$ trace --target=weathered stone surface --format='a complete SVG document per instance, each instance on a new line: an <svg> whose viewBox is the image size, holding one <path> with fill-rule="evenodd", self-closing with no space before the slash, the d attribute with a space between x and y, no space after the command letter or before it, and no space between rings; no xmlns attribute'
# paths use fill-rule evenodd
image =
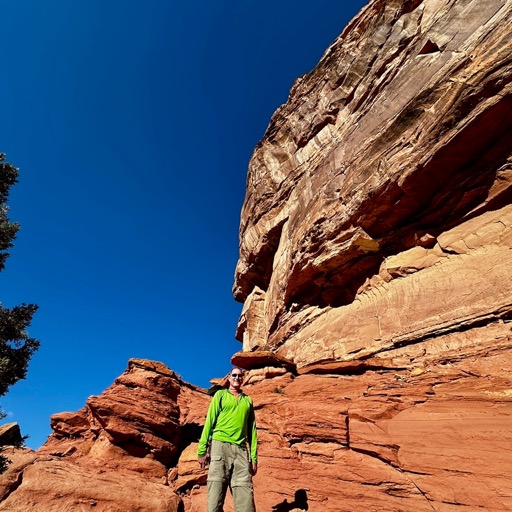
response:
<svg viewBox="0 0 512 512"><path fill-rule="evenodd" d="M236 333L244 347L232 360L248 369L243 388L254 400L260 443L258 473L254 480L257 511L365 512L500 512L512 510L512 332L510 323L512 308L512 44L512 2L508 0L374 0L354 19L312 72L296 81L287 103L276 112L251 161L241 226L241 252L236 274L235 297L245 303ZM24 512L28 510L130 512L206 512L205 474L194 461L197 443L211 397L205 391L184 382L161 362L130 360L128 370L99 397L90 397L82 410L52 416L53 434L39 451L7 450L12 465L0 479L0 511ZM227 383L224 377L211 380L216 387ZM229 495L224 512L234 512Z"/></svg>
<svg viewBox="0 0 512 512"><path fill-rule="evenodd" d="M291 371L295 371L295 364L289 360L270 351L259 351L243 352L239 352L233 355L231 359L231 363L236 366L246 369L264 368L270 366L281 368L285 368Z"/></svg>
<svg viewBox="0 0 512 512"><path fill-rule="evenodd" d="M291 377L291 373L285 368L281 368L273 366L269 366L267 367L260 368L250 371L246 376L243 382L245 384L252 384L276 377L285 375L289 374Z"/></svg>
<svg viewBox="0 0 512 512"><path fill-rule="evenodd" d="M261 478L265 492L258 496L264 508L289 510L296 490L306 491L310 510L443 510L512 510L510 485L505 479L512 470L510 435L510 354L512 303L512 44L512 3L508 1L417 1L373 1L353 20L311 73L297 79L287 102L274 115L251 160L240 229L240 256L235 277L234 296L244 304L237 332L245 353L269 350L296 363L299 377L287 385L268 384L270 399L259 395L266 381L255 384L263 432ZM280 480L287 494L268 482Z"/></svg>
<svg viewBox="0 0 512 512"><path fill-rule="evenodd" d="M33 453L12 453L8 456L14 461L7 474L1 476L0 489L2 497L0 504L0 510L8 512L26 512L30 510L36 510L56 512L83 511L114 512L170 512L179 510L180 498L167 487L158 482L137 475L104 469L93 470L89 467L63 459L59 460L48 456L37 455ZM6 485L7 478L11 484Z"/></svg>
<svg viewBox="0 0 512 512"><path fill-rule="evenodd" d="M297 376L271 368L249 371L244 386L255 405L259 437L259 471L254 481L257 510L288 511L296 509L327 512L380 511L462 511L485 510L491 512L512 510L512 487L509 476L512 471L512 380L508 369L512 366L512 336L496 338L493 329L482 327L488 334L488 342L468 344L452 342L453 350L418 354L411 368L394 370L366 368L362 374L305 374ZM6 453L13 462L6 473L0 476L0 510L23 512L31 509L59 511L80 510L122 512L206 512L206 472L200 469L196 459L197 443L210 399L204 391L176 379L178 389L180 441L177 460L166 465L149 455L125 450L104 432L67 436L54 434L39 451L9 449ZM139 382L162 382L149 367L136 372ZM147 429L136 413L132 421L119 409L130 429ZM163 399L144 397L143 411ZM127 379L132 367L130 363L130 369L109 389L109 393ZM232 501L229 496L224 512L233 512ZM135 385L126 393L140 396Z"/></svg>
<svg viewBox="0 0 512 512"><path fill-rule="evenodd" d="M16 422L5 424L0 426L0 446L12 445L18 445L22 442L22 438L21 433L19 426Z"/></svg>
<svg viewBox="0 0 512 512"><path fill-rule="evenodd" d="M14 447L2 448L2 454L8 458L10 462L8 469L5 473L0 476L0 504L2 504L6 498L18 488L22 481L23 470L35 460L37 456L35 452L24 448L16 449Z"/></svg>
<svg viewBox="0 0 512 512"><path fill-rule="evenodd" d="M53 433L45 444L36 452L21 450L10 451L8 455L12 462L5 474L0 477L0 510L22 512L33 509L53 511L90 510L109 512L177 512L183 509L182 499L168 483L168 472L187 451L187 446L197 438L210 399L203 390L183 382L179 377L162 363L132 358L127 369L102 395L89 398L85 407L75 413L68 412L54 415L51 420ZM181 480L196 478L185 470ZM187 488L183 483L178 489ZM183 461L177 467L183 468Z"/></svg>
<svg viewBox="0 0 512 512"><path fill-rule="evenodd" d="M306 490L310 510L336 511L373 510L401 511L512 510L512 488L508 476L512 470L512 430L512 382L510 375L512 336L498 342L493 338L486 343L451 351L448 357L422 359L422 372L410 370L367 372L361 375L302 375L287 384L276 378L246 388L255 401L261 440L260 471L255 480L257 501L262 510L269 510L286 499L290 502L298 489Z"/></svg>
<svg viewBox="0 0 512 512"><path fill-rule="evenodd" d="M265 324L265 313L264 309L265 301L265 292L255 286L245 302L237 327L236 337L243 342L243 351L258 350L264 350L266 343L266 333L268 329Z"/></svg>
<svg viewBox="0 0 512 512"><path fill-rule="evenodd" d="M512 310L511 190L512 176L512 47L509 40L512 6L508 1L423 2L417 1L372 1L331 46L313 71L297 80L286 103L274 115L251 160L240 230L241 246L234 290L236 299L245 302L237 333L245 352L265 348L294 361L298 367L379 357L399 346L427 343L439 335L510 318Z"/></svg>
<svg viewBox="0 0 512 512"><path fill-rule="evenodd" d="M107 446L113 445L121 449L119 453L128 453L140 458L147 457L158 461L165 465L170 463L176 459L180 432L179 418L180 414L177 398L180 391L180 382L175 374L162 365L158 367L155 363L142 360L130 360L128 371L118 378L113 385L100 396L92 396L88 398L86 407L76 413L62 413L52 417L51 424L54 432L47 446L47 450L53 450L53 440L67 439L72 445L75 438L88 439L91 451L96 443L96 450L104 446L104 439L108 440Z"/></svg>
<svg viewBox="0 0 512 512"><path fill-rule="evenodd" d="M172 476L169 478L174 489L183 492L191 489L196 486L206 484L207 474L207 469L201 469L197 461L197 453L198 443L192 443L182 452L176 468L171 470Z"/></svg>

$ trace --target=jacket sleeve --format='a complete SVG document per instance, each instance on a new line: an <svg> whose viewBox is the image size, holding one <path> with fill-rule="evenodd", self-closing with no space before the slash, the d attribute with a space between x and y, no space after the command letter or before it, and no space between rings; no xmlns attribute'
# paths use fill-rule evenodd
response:
<svg viewBox="0 0 512 512"><path fill-rule="evenodd" d="M218 391L214 396L209 406L202 433L201 437L199 441L197 456L201 457L205 455L207 451L207 446L211 436L220 411L220 398L223 391Z"/></svg>
<svg viewBox="0 0 512 512"><path fill-rule="evenodd" d="M257 436L256 423L253 403L251 402L251 407L249 416L248 421L248 434L250 449L250 455L251 461L257 463Z"/></svg>

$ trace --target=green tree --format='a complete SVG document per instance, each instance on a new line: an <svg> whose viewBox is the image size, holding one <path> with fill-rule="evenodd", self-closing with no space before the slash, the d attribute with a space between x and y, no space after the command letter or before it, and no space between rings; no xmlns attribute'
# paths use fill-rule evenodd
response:
<svg viewBox="0 0 512 512"><path fill-rule="evenodd" d="M26 377L29 361L32 356L39 346L39 341L28 336L27 329L37 308L35 304L23 304L10 308L5 308L0 303L0 396L5 395L11 386L21 379ZM8 216L8 210L7 201L10 189L18 180L18 170L5 160L5 154L0 153L0 271L4 269L6 260L9 255L8 249L13 246L13 242L19 229L19 224L10 222ZM5 470L9 461L4 455L0 454L0 473ZM5 414L0 408L0 418L4 418Z"/></svg>

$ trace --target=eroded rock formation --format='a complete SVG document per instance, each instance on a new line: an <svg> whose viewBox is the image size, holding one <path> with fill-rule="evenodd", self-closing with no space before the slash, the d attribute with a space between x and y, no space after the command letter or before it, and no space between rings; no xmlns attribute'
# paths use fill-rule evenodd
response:
<svg viewBox="0 0 512 512"><path fill-rule="evenodd" d="M248 371L243 387L255 402L259 436L259 471L255 479L255 495L259 512L303 510L329 512L380 511L512 511L511 454L512 385L508 369L512 364L512 338L494 338L489 331L489 343L446 352L442 356L418 355L414 369L369 370L357 375L295 375L284 368L269 367ZM39 451L7 450L12 465L0 479L0 511L23 512L34 509L46 512L92 511L107 512L206 512L206 473L197 466L197 442L210 398L204 390L187 384L161 363L132 359L127 370L103 395L89 398L85 407L76 413L58 414L52 417L53 434ZM225 512L233 512L229 497Z"/></svg>
<svg viewBox="0 0 512 512"><path fill-rule="evenodd" d="M512 164L512 86L511 3L507 1L412 1L372 1L336 40L313 71L297 80L286 104L275 113L263 139L256 148L250 164L240 232L241 241L234 293L244 306L237 333L245 352L270 350L296 364L299 369L318 364L411 356L419 343L429 351L429 341L450 333L477 343L478 326L493 324L507 334L512 307L511 194Z"/></svg>
<svg viewBox="0 0 512 512"><path fill-rule="evenodd" d="M296 81L287 103L275 113L251 160L240 232L241 246L233 294L244 304L236 335L244 345L232 362L249 369L243 386L255 403L260 442L260 457L255 489L258 512L428 512L512 511L512 335L510 322L512 307L512 94L512 0L374 0L352 21L312 72ZM90 397L81 411L55 414L51 421L53 433L41 450L7 450L13 464L0 479L0 511L206 512L206 475L196 462L196 445L210 398L206 391L185 382L162 363L133 359L124 374L99 397ZM233 512L229 500L224 512Z"/></svg>
<svg viewBox="0 0 512 512"><path fill-rule="evenodd" d="M161 363L137 359L131 359L127 370L101 396L90 396L84 408L74 413L60 413L52 416L51 423L53 433L37 452L26 450L12 450L6 454L12 461L7 473L0 478L0 510L25 512L32 509L55 512L93 510L103 512L123 511L174 512L182 510L182 500L168 484L168 471L177 465L178 459L187 445L198 436L197 429L205 414L209 399L205 392L194 386L182 382L177 375Z"/></svg>

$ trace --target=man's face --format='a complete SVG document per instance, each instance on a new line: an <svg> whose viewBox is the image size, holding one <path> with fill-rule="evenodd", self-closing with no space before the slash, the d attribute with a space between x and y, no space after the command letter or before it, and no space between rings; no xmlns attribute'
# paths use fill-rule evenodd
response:
<svg viewBox="0 0 512 512"><path fill-rule="evenodd" d="M239 369L233 369L231 373L229 378L231 386L237 389L241 387L242 382L243 378L243 374L241 370Z"/></svg>

